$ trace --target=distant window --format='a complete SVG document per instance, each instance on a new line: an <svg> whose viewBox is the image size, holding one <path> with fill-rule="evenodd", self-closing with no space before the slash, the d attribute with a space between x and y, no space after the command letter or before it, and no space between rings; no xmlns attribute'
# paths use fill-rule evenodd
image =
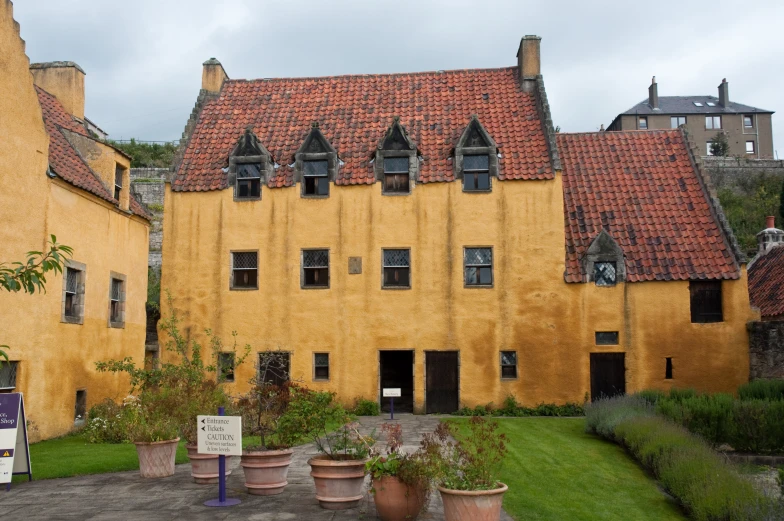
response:
<svg viewBox="0 0 784 521"><path fill-rule="evenodd" d="M302 250L302 286L306 288L325 288L329 286L329 250L325 249L319 249L315 250Z"/></svg>
<svg viewBox="0 0 784 521"><path fill-rule="evenodd" d="M84 422L86 417L87 407L87 390L77 390L75 400L75 410L74 419L75 423L80 424Z"/></svg>
<svg viewBox="0 0 784 521"><path fill-rule="evenodd" d="M675 129L681 126L686 125L686 117L684 116L672 116L671 119L671 128Z"/></svg>
<svg viewBox="0 0 784 521"><path fill-rule="evenodd" d="M258 383L276 385L280 386L290 380L290 353L281 351L268 351L259 353L258 362Z"/></svg>
<svg viewBox="0 0 784 521"><path fill-rule="evenodd" d="M119 201L121 193L123 181L123 177L124 171L120 165L116 165L115 173L114 192L114 198Z"/></svg>
<svg viewBox="0 0 784 521"><path fill-rule="evenodd" d="M84 278L85 274L84 270L78 268L73 265L78 263L74 263L66 268L64 279L63 295L62 322L81 324L83 322L84 306Z"/></svg>
<svg viewBox="0 0 784 521"><path fill-rule="evenodd" d="M753 128L753 117L751 116L744 116L744 128Z"/></svg>
<svg viewBox="0 0 784 521"><path fill-rule="evenodd" d="M467 155L463 157L463 191L490 191L489 156L485 155Z"/></svg>
<svg viewBox="0 0 784 521"><path fill-rule="evenodd" d="M705 128L708 129L721 129L722 127L721 116L706 116L705 121L706 119Z"/></svg>
<svg viewBox="0 0 784 521"><path fill-rule="evenodd" d="M410 250L406 249L383 249L383 287L388 288L405 288L410 287Z"/></svg>
<svg viewBox="0 0 784 521"><path fill-rule="evenodd" d="M16 378L19 362L16 361L4 362L0 362L0 392L13 390L16 386Z"/></svg>
<svg viewBox="0 0 784 521"><path fill-rule="evenodd" d="M465 248L464 253L464 260L465 282L465 286L489 286L493 284L492 269L492 248Z"/></svg>
<svg viewBox="0 0 784 521"><path fill-rule="evenodd" d="M388 157L384 159L384 187L383 191L386 193L407 193L410 191L409 180L409 157Z"/></svg>
<svg viewBox="0 0 784 521"><path fill-rule="evenodd" d="M707 104L706 105L710 107L714 107L717 105L713 102L709 101L705 103Z"/></svg>
<svg viewBox="0 0 784 521"><path fill-rule="evenodd" d="M639 117L639 129L644 129L642 130L648 129L648 122L647 117Z"/></svg>
<svg viewBox="0 0 784 521"><path fill-rule="evenodd" d="M619 335L617 331L605 331L601 332L597 331L595 334L595 345L618 345L618 341Z"/></svg>
<svg viewBox="0 0 784 521"><path fill-rule="evenodd" d="M303 196L329 196L329 173L327 160L308 160L303 162L304 166L303 177Z"/></svg>
<svg viewBox="0 0 784 521"><path fill-rule="evenodd" d="M708 152L706 152L708 156L712 156L713 155L712 150L712 144L713 144L710 140L706 145L707 151Z"/></svg>
<svg viewBox="0 0 784 521"><path fill-rule="evenodd" d="M218 354L218 382L235 382L235 377L234 371L235 369L235 353L231 352L222 352Z"/></svg>
<svg viewBox="0 0 784 521"><path fill-rule="evenodd" d="M124 311L125 281L119 278L111 277L110 282L110 327L122 327L124 324Z"/></svg>
<svg viewBox="0 0 784 521"><path fill-rule="evenodd" d="M232 270L231 289L258 289L258 252L232 252Z"/></svg>
<svg viewBox="0 0 784 521"><path fill-rule="evenodd" d="M746 149L746 153L754 153L755 151L755 145L754 141L746 141L745 145Z"/></svg>
<svg viewBox="0 0 784 521"><path fill-rule="evenodd" d="M690 293L691 323L698 323L723 322L722 301L721 281L690 281L689 287Z"/></svg>
<svg viewBox="0 0 784 521"><path fill-rule="evenodd" d="M517 352L513 351L501 351L501 378L517 378Z"/></svg>
<svg viewBox="0 0 784 521"><path fill-rule="evenodd" d="M330 370L329 363L329 353L314 353L314 380L320 380L324 381L329 380L330 375L329 374Z"/></svg>
<svg viewBox="0 0 784 521"><path fill-rule="evenodd" d="M665 379L672 379L673 377L673 365L671 356L666 358L665 373Z"/></svg>
<svg viewBox="0 0 784 521"><path fill-rule="evenodd" d="M701 107L704 105L700 102L695 101L695 102L692 103L697 107Z"/></svg>
<svg viewBox="0 0 784 521"><path fill-rule="evenodd" d="M236 199L258 199L261 195L261 168L260 164L254 163L242 163L236 165Z"/></svg>
<svg viewBox="0 0 784 521"><path fill-rule="evenodd" d="M616 262L594 262L594 281L597 286L614 286L617 281L617 273Z"/></svg>

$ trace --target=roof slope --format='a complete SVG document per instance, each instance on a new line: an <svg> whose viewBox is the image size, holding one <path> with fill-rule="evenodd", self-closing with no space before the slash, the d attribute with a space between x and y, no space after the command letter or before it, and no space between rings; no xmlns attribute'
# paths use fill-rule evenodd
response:
<svg viewBox="0 0 784 521"><path fill-rule="evenodd" d="M762 113L773 113L773 111L757 108L733 102L729 102L727 107L720 107L718 98L713 96L659 96L659 109L655 110L651 107L647 98L623 113L625 115L633 115L637 114L646 115L651 115L658 114L662 115L673 114L715 114ZM700 108L693 103L698 102L702 104ZM715 106L708 106L708 102L712 102Z"/></svg>
<svg viewBox="0 0 784 521"><path fill-rule="evenodd" d="M748 276L749 293L752 306L759 308L763 317L771 317L784 314L784 245L780 245L773 248L755 260L753 264L749 267Z"/></svg>
<svg viewBox="0 0 784 521"><path fill-rule="evenodd" d="M566 247L566 282L580 282L586 279L580 261L593 240L604 227L625 253L627 281L710 279L735 279L739 277L739 269L729 243L712 211L708 197L695 170L685 136L681 130L582 133L581 134L557 134L557 141L563 167L564 200Z"/></svg>
<svg viewBox="0 0 784 521"><path fill-rule="evenodd" d="M67 130L81 135L88 138L93 139L82 125L77 122L63 107L55 97L37 86L35 86L42 110L46 130L50 137L49 154L49 164L53 172L64 180L97 196L116 205L120 204L97 175L87 164L78 152L66 138L61 129ZM130 209L132 213L150 220L150 215L130 194Z"/></svg>
<svg viewBox="0 0 784 521"><path fill-rule="evenodd" d="M174 190L191 191L226 189L229 153L249 125L279 165L269 182L270 187L292 186L294 155L315 122L337 152L341 163L336 184L369 184L375 182L371 160L379 143L397 115L421 155L420 178L422 182L453 181L451 155L458 140L474 113L496 142L500 153L499 174L502 179L551 179L554 175L546 138L533 94L524 93L519 86L516 67L509 68L399 74L258 80L229 80L223 86L219 96L205 103L172 183Z"/></svg>

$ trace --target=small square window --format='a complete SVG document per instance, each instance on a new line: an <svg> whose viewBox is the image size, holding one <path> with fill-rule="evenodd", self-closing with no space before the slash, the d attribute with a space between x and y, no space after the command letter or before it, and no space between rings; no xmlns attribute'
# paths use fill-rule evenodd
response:
<svg viewBox="0 0 784 521"><path fill-rule="evenodd" d="M465 248L464 253L465 286L491 286L493 283L492 258L492 248Z"/></svg>
<svg viewBox="0 0 784 521"><path fill-rule="evenodd" d="M235 382L235 377L234 371L235 369L235 353L231 352L222 352L218 354L218 382Z"/></svg>
<svg viewBox="0 0 784 521"><path fill-rule="evenodd" d="M665 379L672 379L673 377L673 364L671 356L666 358L665 373Z"/></svg>
<svg viewBox="0 0 784 521"><path fill-rule="evenodd" d="M329 176L328 161L324 160L308 160L303 162L303 196L329 196Z"/></svg>
<svg viewBox="0 0 784 521"><path fill-rule="evenodd" d="M671 119L671 128L675 129L680 127L686 125L686 117L684 116L672 116Z"/></svg>
<svg viewBox="0 0 784 521"><path fill-rule="evenodd" d="M517 351L501 351L501 378L505 379L508 378L512 379L517 377Z"/></svg>
<svg viewBox="0 0 784 521"><path fill-rule="evenodd" d="M755 145L754 141L746 141L745 145L746 149L746 153L754 153L755 151Z"/></svg>
<svg viewBox="0 0 784 521"><path fill-rule="evenodd" d="M329 353L314 353L314 380L320 380L324 381L329 380Z"/></svg>
<svg viewBox="0 0 784 521"><path fill-rule="evenodd" d="M87 390L76 390L74 422L78 424L84 423L86 417L87 409Z"/></svg>
<svg viewBox="0 0 784 521"><path fill-rule="evenodd" d="M123 180L124 169L120 165L116 165L115 173L114 192L114 198L119 201L121 193L122 188Z"/></svg>
<svg viewBox="0 0 784 521"><path fill-rule="evenodd" d="M744 116L743 121L744 119L744 128L753 128L753 117L751 116Z"/></svg>
<svg viewBox="0 0 784 521"><path fill-rule="evenodd" d="M315 250L302 250L302 286L305 288L325 288L329 286L329 250L325 249L319 249Z"/></svg>
<svg viewBox="0 0 784 521"><path fill-rule="evenodd" d="M258 252L232 252L232 270L231 289L258 289Z"/></svg>
<svg viewBox="0 0 784 521"><path fill-rule="evenodd" d="M648 128L648 122L647 117L639 117L639 129L643 130L647 130Z"/></svg>
<svg viewBox="0 0 784 521"><path fill-rule="evenodd" d="M237 172L235 194L236 199L257 199L261 197L261 165L254 163L246 163L236 165Z"/></svg>
<svg viewBox="0 0 784 521"><path fill-rule="evenodd" d="M604 331L600 332L598 330L595 334L595 345L618 345L619 333L616 331Z"/></svg>
<svg viewBox="0 0 784 521"><path fill-rule="evenodd" d="M706 116L705 121L706 121L705 126L706 129L721 129L722 127L721 116Z"/></svg>
<svg viewBox="0 0 784 521"><path fill-rule="evenodd" d="M594 272L593 276L595 284L598 286L614 286L617 281L617 275L616 262L594 262Z"/></svg>
<svg viewBox="0 0 784 521"><path fill-rule="evenodd" d="M383 249L383 287L388 288L410 288L410 250L406 249Z"/></svg>
<svg viewBox="0 0 784 521"><path fill-rule="evenodd" d="M16 379L19 361L12 361L6 362L4 361L0 363L0 392L7 392L16 388Z"/></svg>
<svg viewBox="0 0 784 521"><path fill-rule="evenodd" d="M258 382L261 384L268 384L281 386L290 380L290 353L282 351L266 351L259 353L258 360Z"/></svg>
<svg viewBox="0 0 784 521"><path fill-rule="evenodd" d="M721 281L690 281L689 287L690 293L691 323L702 323L721 322L723 321Z"/></svg>
<svg viewBox="0 0 784 521"><path fill-rule="evenodd" d="M467 155L463 157L463 191L488 191L491 189L490 185L489 162L489 156L485 155Z"/></svg>

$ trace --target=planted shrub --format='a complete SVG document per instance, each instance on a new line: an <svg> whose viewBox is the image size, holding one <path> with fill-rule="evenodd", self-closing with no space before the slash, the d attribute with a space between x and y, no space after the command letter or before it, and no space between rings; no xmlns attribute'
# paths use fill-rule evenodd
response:
<svg viewBox="0 0 784 521"><path fill-rule="evenodd" d="M354 403L351 413L356 416L377 416L381 413L379 405L376 401L361 398L357 398Z"/></svg>
<svg viewBox="0 0 784 521"><path fill-rule="evenodd" d="M646 400L634 395L604 399L600 399L585 407L586 420L585 425L586 431L598 434L603 437L613 440L616 426L621 422L628 419L643 416L650 416L654 415L654 409Z"/></svg>
<svg viewBox="0 0 784 521"><path fill-rule="evenodd" d="M87 420L83 431L90 443L124 443L129 441L128 433L126 427L127 417L129 410L122 404L117 404L112 400L107 398L102 402L93 406L89 411L87 416Z"/></svg>
<svg viewBox="0 0 784 521"><path fill-rule="evenodd" d="M575 403L568 402L562 405L550 404L540 404L533 408L525 407L519 404L513 395L508 395L500 408L494 409L492 402L485 405L480 405L473 408L468 407L464 407L454 414L461 416L490 416L515 417L542 416L550 416L565 417L580 416L584 415L584 409L582 405Z"/></svg>
<svg viewBox="0 0 784 521"><path fill-rule="evenodd" d="M648 389L635 394L645 400L652 405L656 405L659 400L666 397L666 392L656 389Z"/></svg>
<svg viewBox="0 0 784 521"><path fill-rule="evenodd" d="M751 400L756 399L773 401L784 400L784 380L761 379L757 379L743 385L738 388L738 396L740 400Z"/></svg>
<svg viewBox="0 0 784 521"><path fill-rule="evenodd" d="M714 394L712 395L698 395L688 396L680 395L677 399L667 398L658 400L656 407L657 412L677 423L685 427L692 432L701 436L713 445L718 445L728 440L732 429L734 397L727 394Z"/></svg>
<svg viewBox="0 0 784 521"><path fill-rule="evenodd" d="M728 434L727 441L735 450L746 452L762 453L767 452L784 452L784 401L746 400L744 401L736 401L733 405L732 414L733 418L732 427Z"/></svg>

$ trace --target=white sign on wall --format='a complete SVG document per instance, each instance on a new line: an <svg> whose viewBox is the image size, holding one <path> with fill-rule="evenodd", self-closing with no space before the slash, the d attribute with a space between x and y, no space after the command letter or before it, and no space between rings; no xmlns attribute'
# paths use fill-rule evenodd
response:
<svg viewBox="0 0 784 521"><path fill-rule="evenodd" d="M242 456L242 436L241 417L237 416L214 416L198 415L197 419L198 435L197 446L198 453L203 454L231 455L238 456Z"/></svg>
<svg viewBox="0 0 784 521"><path fill-rule="evenodd" d="M399 388L383 388L383 397L387 398L387 397L391 398L396 397L401 397L401 389Z"/></svg>

